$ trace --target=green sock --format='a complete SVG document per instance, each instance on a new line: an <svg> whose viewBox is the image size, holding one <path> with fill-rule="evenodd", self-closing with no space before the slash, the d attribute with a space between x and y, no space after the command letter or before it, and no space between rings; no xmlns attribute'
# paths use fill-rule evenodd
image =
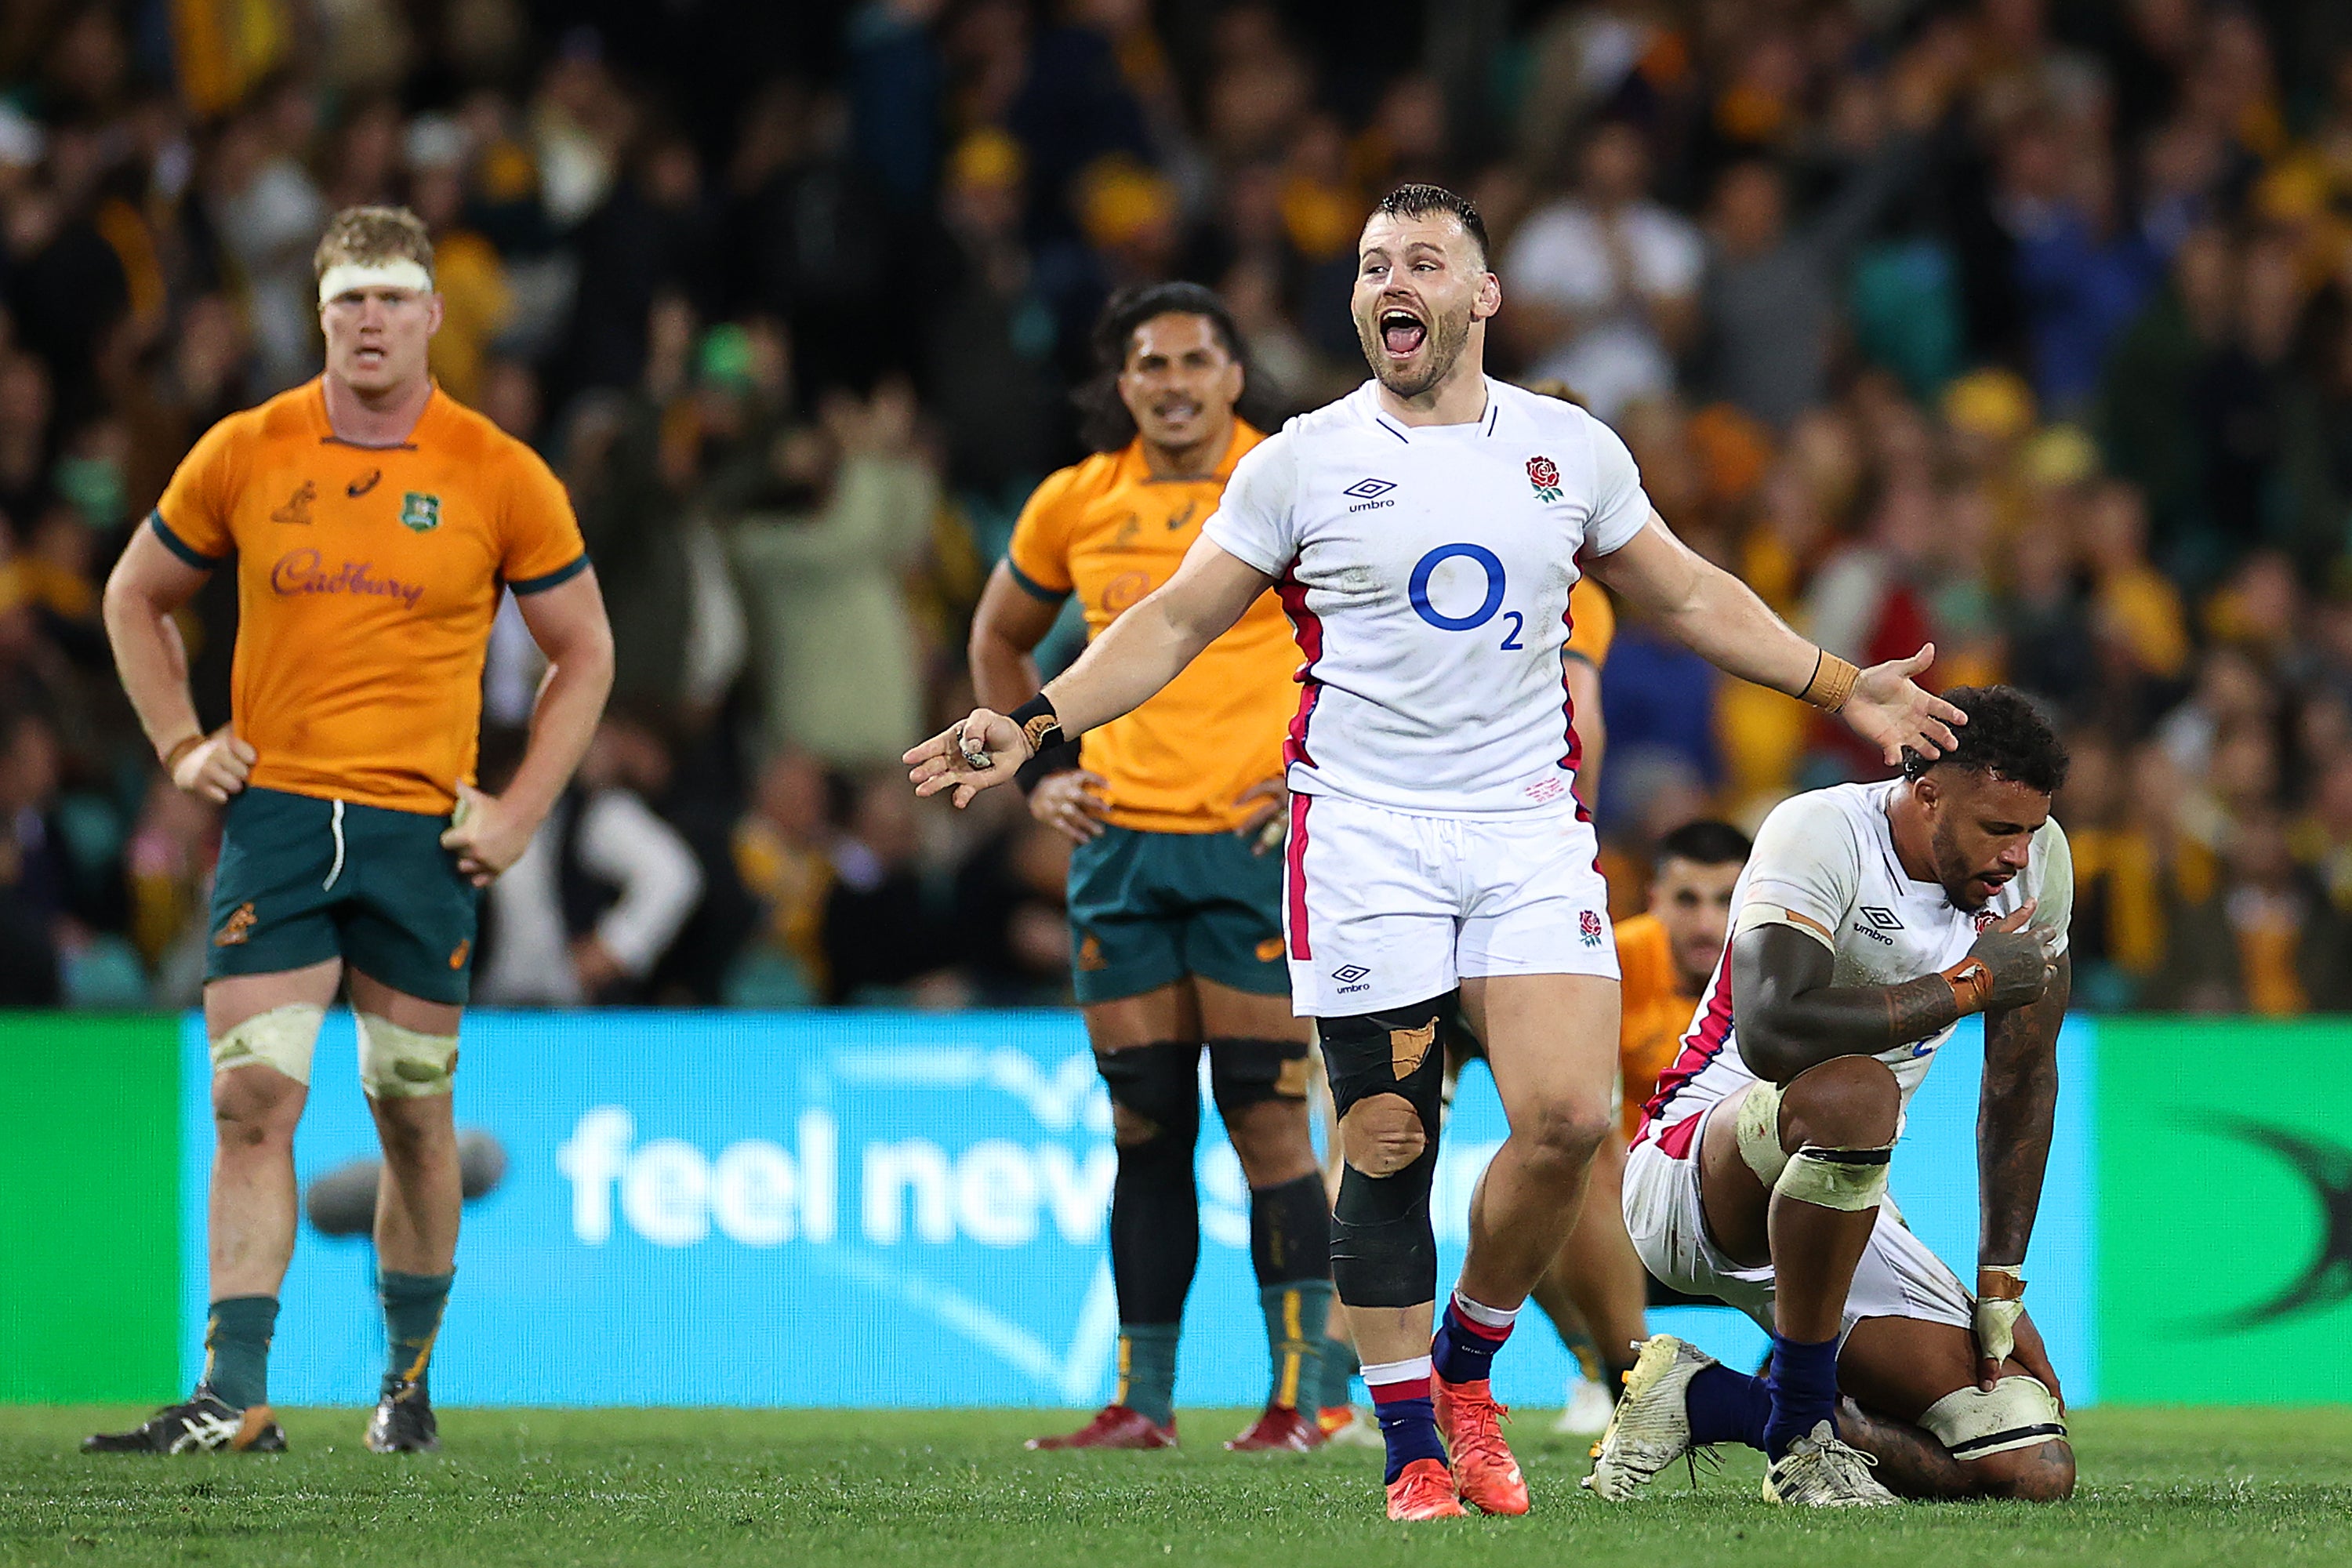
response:
<svg viewBox="0 0 2352 1568"><path fill-rule="evenodd" d="M221 1299L211 1303L205 1336L205 1367L200 1384L225 1403L240 1410L267 1403L268 1358L279 1301L270 1295Z"/></svg>
<svg viewBox="0 0 2352 1568"><path fill-rule="evenodd" d="M1269 1404L1293 1408L1320 1394L1325 1329L1333 1290L1330 1280L1318 1279L1261 1286L1259 1293L1267 1330L1273 1373Z"/></svg>
<svg viewBox="0 0 2352 1568"><path fill-rule="evenodd" d="M1114 1402L1130 1407L1163 1427L1173 1420L1172 1398L1180 1324L1121 1324L1118 1346L1118 1384Z"/></svg>
<svg viewBox="0 0 2352 1568"><path fill-rule="evenodd" d="M385 1269L379 1272L379 1289L390 1344L386 1380L425 1384L429 1359L442 1320L454 1274L421 1275Z"/></svg>
<svg viewBox="0 0 2352 1568"><path fill-rule="evenodd" d="M1335 1408L1351 1404L1353 1381L1360 1366L1354 1347L1347 1342L1327 1337L1322 1347L1321 1361L1321 1390L1318 1404L1320 1408Z"/></svg>

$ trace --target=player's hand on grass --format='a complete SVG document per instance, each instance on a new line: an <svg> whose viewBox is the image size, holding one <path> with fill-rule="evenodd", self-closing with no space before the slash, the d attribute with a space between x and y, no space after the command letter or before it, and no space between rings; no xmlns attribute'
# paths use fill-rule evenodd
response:
<svg viewBox="0 0 2352 1568"><path fill-rule="evenodd" d="M1983 963L1993 977L1993 988L1984 1005L1988 1010L2019 1007L2040 1000L2054 973L2055 960L2051 949L2052 938L2047 929L2029 924L2038 900L2028 900L2021 908L1979 933L1969 955Z"/></svg>
<svg viewBox="0 0 2352 1568"><path fill-rule="evenodd" d="M1284 778L1277 776L1256 784L1237 797L1236 805L1257 804L1249 816L1235 830L1237 836L1251 843L1253 854L1262 856L1279 848L1284 842L1290 795Z"/></svg>
<svg viewBox="0 0 2352 1568"><path fill-rule="evenodd" d="M488 795L461 782L457 785L457 804L450 827L440 836L440 844L457 857L457 869L478 888L487 887L522 856L537 828L537 822L527 820L499 796Z"/></svg>
<svg viewBox="0 0 2352 1568"><path fill-rule="evenodd" d="M1080 846L1101 835L1109 811L1104 791L1108 781L1085 769L1074 769L1050 774L1039 781L1028 798L1032 816L1065 835Z"/></svg>
<svg viewBox="0 0 2352 1568"><path fill-rule="evenodd" d="M1900 765L1906 747L1932 761L1957 743L1953 726L1966 724L1966 716L1958 708L1917 686L1912 678L1932 663L1936 649L1931 642L1908 658L1883 663L1863 669L1839 714L1858 735L1880 748L1883 759L1890 766Z"/></svg>
<svg viewBox="0 0 2352 1568"><path fill-rule="evenodd" d="M976 709L963 721L904 753L902 759L910 768L909 777L918 796L925 798L952 789L952 805L962 810L983 790L1012 781L1033 752L1020 727L1008 718L985 709Z"/></svg>
<svg viewBox="0 0 2352 1568"><path fill-rule="evenodd" d="M173 783L179 790L216 804L223 804L244 788L257 754L255 748L225 726L185 750L174 762L171 770Z"/></svg>

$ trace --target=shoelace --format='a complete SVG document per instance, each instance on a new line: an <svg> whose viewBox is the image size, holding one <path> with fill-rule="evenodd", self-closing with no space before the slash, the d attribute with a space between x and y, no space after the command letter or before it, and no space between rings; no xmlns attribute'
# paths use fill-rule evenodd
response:
<svg viewBox="0 0 2352 1568"><path fill-rule="evenodd" d="M1501 1421L1509 1416L1509 1408L1490 1396L1483 1400L1459 1400L1470 1420L1465 1447L1475 1442L1482 1447L1487 1444L1501 1444L1503 1440L1500 1429Z"/></svg>

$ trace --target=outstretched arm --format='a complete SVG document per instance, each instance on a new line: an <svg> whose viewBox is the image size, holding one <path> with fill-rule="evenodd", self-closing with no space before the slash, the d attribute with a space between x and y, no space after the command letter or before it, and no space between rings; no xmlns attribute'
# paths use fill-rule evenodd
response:
<svg viewBox="0 0 2352 1568"><path fill-rule="evenodd" d="M1229 553L1204 535L1195 542L1171 580L1120 616L1091 643L1082 657L1044 690L1065 736L1072 738L1130 711L1160 690L1215 638L1232 626L1274 580ZM904 754L919 796L952 789L956 806L965 806L980 791L1009 781L1036 748L1010 719L985 708ZM982 749L979 759L965 754L967 743Z"/></svg>
<svg viewBox="0 0 2352 1568"><path fill-rule="evenodd" d="M1612 590L1648 611L1680 641L1729 674L1834 710L1862 737L1879 747L1887 764L1897 766L1906 747L1931 760L1956 742L1951 726L1967 721L1959 710L1918 688L1911 678L1933 660L1932 644L1906 660L1889 662L1861 671L1843 695L1815 679L1830 666L1825 653L1790 628L1744 584L1688 548L1654 511L1642 530L1618 550L1588 561L1586 568Z"/></svg>
<svg viewBox="0 0 2352 1568"><path fill-rule="evenodd" d="M1811 1067L1843 1055L1875 1055L1930 1037L1967 1014L1990 1008L2018 1009L2042 995L2051 973L2046 939L2039 929L2026 926L2034 907L2030 903L1980 935L1967 958L1950 970L1891 985L1832 985L1835 954L1808 919L1799 924L1743 922L1732 941L1732 973L1739 1052L1751 1071L1783 1085Z"/></svg>

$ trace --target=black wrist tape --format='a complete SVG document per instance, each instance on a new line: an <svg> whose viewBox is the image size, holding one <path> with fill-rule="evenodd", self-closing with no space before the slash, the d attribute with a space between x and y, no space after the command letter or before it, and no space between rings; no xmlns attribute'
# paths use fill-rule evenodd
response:
<svg viewBox="0 0 2352 1568"><path fill-rule="evenodd" d="M1067 738L1064 735L1058 717L1050 700L1042 693L1013 710L1008 716L1022 731L1033 758L1042 756L1050 750L1065 743Z"/></svg>

